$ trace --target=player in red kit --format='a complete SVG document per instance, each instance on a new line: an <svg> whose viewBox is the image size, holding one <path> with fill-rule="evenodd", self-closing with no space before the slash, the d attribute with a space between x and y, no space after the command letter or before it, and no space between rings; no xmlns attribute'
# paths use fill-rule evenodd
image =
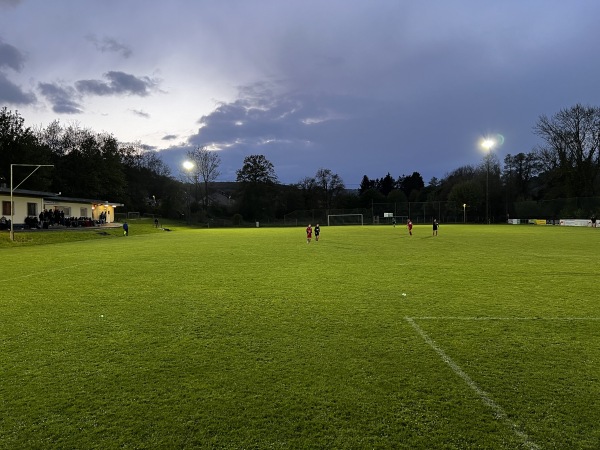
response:
<svg viewBox="0 0 600 450"><path fill-rule="evenodd" d="M307 243L310 243L312 238L312 227L310 223L306 229Z"/></svg>
<svg viewBox="0 0 600 450"><path fill-rule="evenodd" d="M412 235L412 231L413 225L411 220L409 218L407 222L407 226L409 233L409 235L413 236Z"/></svg>

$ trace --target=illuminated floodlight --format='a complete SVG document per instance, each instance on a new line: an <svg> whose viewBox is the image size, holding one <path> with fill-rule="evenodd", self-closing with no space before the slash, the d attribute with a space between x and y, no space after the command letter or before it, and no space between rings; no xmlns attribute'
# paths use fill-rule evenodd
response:
<svg viewBox="0 0 600 450"><path fill-rule="evenodd" d="M482 140L480 144L483 149L487 152L488 152L496 145L496 141L490 138L486 138Z"/></svg>

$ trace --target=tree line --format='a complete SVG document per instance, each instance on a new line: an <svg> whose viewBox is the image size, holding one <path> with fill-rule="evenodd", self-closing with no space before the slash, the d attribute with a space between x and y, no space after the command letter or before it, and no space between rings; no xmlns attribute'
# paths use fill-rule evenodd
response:
<svg viewBox="0 0 600 450"><path fill-rule="evenodd" d="M281 219L284 215L297 210L370 208L374 203L451 202L469 207L469 215L475 220L483 220L483 212L488 204L491 221L504 221L506 216L514 216L515 202L547 200L568 197L595 197L599 189L600 153L600 108L578 104L550 116L541 115L531 131L540 137L541 144L532 150L507 155L501 163L494 152L488 153L479 164L459 167L448 172L440 179L433 177L426 186L419 172L395 177L388 172L384 177L371 179L365 174L357 191L348 190L340 176L330 169L323 168L291 185L279 184L274 165L263 155L251 155L246 157L236 175L235 183L217 183L220 161L218 153L201 146L189 151L190 168L184 176L174 177L155 151L148 150L141 142L122 143L109 133L101 133L76 125L63 126L58 120L43 128L28 127L18 112L9 110L5 107L0 110L0 182L7 184L11 164L31 163L54 165L53 170L40 170L21 188L62 193L72 197L107 199L125 204L127 210L203 221L213 218L237 218L245 221ZM27 168L14 166L15 177L21 179L27 175ZM580 211L579 214L595 214L600 211ZM230 201L217 201L217 193Z"/></svg>

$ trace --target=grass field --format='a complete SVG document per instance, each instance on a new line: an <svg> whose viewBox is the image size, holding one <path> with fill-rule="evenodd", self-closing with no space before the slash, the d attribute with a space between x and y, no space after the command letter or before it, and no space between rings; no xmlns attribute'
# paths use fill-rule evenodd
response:
<svg viewBox="0 0 600 450"><path fill-rule="evenodd" d="M598 270L600 232L589 228L526 226L478 226L442 225L438 237L431 237L431 226L416 226L411 238L404 227L322 227L321 240L307 245L303 228L201 229L174 228L164 233L133 222L129 238L116 231L78 242L57 234L49 245L26 245L52 238L17 234L21 243L1 243L0 352L0 449L187 449L196 448L267 449L329 448L346 449L600 449L600 324Z"/></svg>

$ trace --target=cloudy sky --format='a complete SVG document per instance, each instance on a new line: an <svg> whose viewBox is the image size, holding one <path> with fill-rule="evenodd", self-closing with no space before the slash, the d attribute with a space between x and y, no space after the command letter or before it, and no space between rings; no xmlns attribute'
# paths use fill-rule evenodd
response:
<svg viewBox="0 0 600 450"><path fill-rule="evenodd" d="M221 181L233 180L246 155L263 154L273 163L280 182L294 183L324 167L340 175L348 187L358 187L363 175L376 178L420 172L426 182L465 164L480 164L484 155L478 145L480 137L503 135L504 144L494 149L501 161L507 153L528 152L540 142L531 130L542 113L550 116L577 103L600 107L599 0L89 0L0 0L0 105L19 112L29 126L46 126L54 120L110 133L122 142L140 142L158 152L176 175L189 148L206 145L221 153Z"/></svg>

